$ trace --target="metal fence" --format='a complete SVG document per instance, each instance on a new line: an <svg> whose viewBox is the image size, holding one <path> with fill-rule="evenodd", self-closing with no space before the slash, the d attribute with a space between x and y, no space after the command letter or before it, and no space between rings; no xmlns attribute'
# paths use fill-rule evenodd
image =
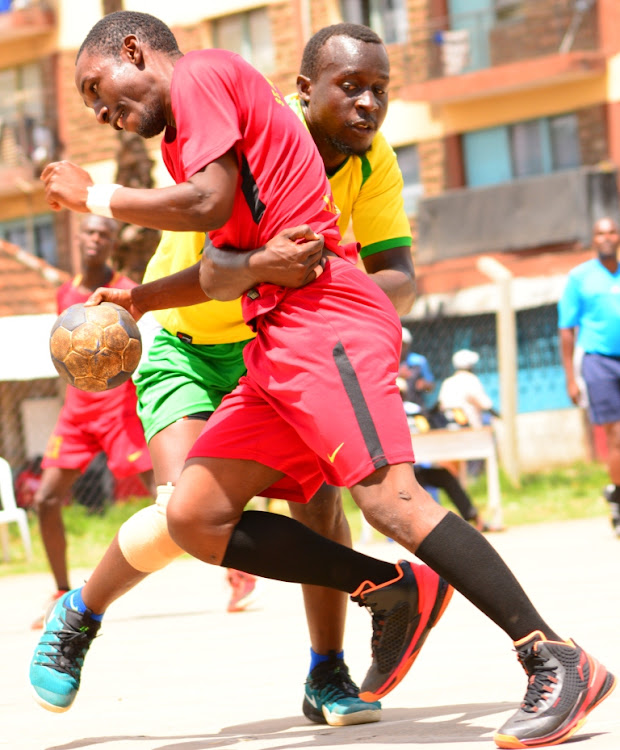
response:
<svg viewBox="0 0 620 750"><path fill-rule="evenodd" d="M517 401L519 413L523 413L568 408L572 405L566 393L564 376L560 358L557 334L557 308L555 304L517 311L518 367L517 380L518 388ZM436 381L436 388L429 396L429 406L433 405L436 400L439 387L444 379L453 373L452 354L461 349L469 349L477 352L481 358L475 370L497 409L500 404L500 387L498 373L496 321L494 313L461 317L441 317L407 324L413 338L411 350L422 354L427 358Z"/></svg>
<svg viewBox="0 0 620 750"><path fill-rule="evenodd" d="M9 463L13 472L17 502L22 507L31 507L34 493L40 481L41 461L48 439L52 432L62 401L62 388L57 377L48 379L0 382L0 453ZM148 492L137 476L119 480L114 478L108 468L105 454L101 453L96 456L83 474L76 482L66 500L80 503L94 512L101 512L109 504L118 500L146 496Z"/></svg>

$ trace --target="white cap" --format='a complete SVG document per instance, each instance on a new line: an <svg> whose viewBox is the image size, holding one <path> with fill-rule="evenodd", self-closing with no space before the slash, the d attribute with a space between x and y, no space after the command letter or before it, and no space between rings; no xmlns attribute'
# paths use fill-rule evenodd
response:
<svg viewBox="0 0 620 750"><path fill-rule="evenodd" d="M402 329L402 342L407 344L411 344L412 342L412 336L408 328L404 327Z"/></svg>
<svg viewBox="0 0 620 750"><path fill-rule="evenodd" d="M455 370L468 370L473 368L479 361L479 354L473 351L465 349L455 352L452 358L452 363Z"/></svg>

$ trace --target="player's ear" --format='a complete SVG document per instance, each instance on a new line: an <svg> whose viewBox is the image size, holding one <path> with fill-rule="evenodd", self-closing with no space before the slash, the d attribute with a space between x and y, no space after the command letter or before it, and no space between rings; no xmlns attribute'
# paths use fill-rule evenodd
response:
<svg viewBox="0 0 620 750"><path fill-rule="evenodd" d="M297 85L297 91L301 101L307 104L310 100L311 82L309 78L300 74L297 77L296 87Z"/></svg>
<svg viewBox="0 0 620 750"><path fill-rule="evenodd" d="M142 47L140 42L135 35L129 35L124 38L122 48L122 54L132 63L139 66L143 61L143 56Z"/></svg>

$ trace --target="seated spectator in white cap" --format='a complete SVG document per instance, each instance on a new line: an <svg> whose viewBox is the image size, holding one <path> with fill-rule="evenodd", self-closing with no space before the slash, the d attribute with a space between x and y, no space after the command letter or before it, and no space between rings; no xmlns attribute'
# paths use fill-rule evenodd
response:
<svg viewBox="0 0 620 750"><path fill-rule="evenodd" d="M443 382L439 392L438 399L441 410L460 409L465 413L469 424L472 428L480 428L483 424L483 412L493 411L493 402L486 392L478 376L472 371L479 360L479 353L466 349L462 349L453 354L452 361L455 373Z"/></svg>

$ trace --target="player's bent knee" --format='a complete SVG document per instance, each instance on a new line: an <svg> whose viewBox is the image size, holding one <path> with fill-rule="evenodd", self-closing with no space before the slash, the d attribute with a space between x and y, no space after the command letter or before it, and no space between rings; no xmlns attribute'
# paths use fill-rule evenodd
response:
<svg viewBox="0 0 620 750"><path fill-rule="evenodd" d="M166 515L166 506L174 487L170 484L165 486L158 486L156 503L145 508L135 514L122 525L119 531L118 539L121 552L129 564L135 569L144 573L151 573L161 569L183 553L182 549L172 540L168 531Z"/></svg>

